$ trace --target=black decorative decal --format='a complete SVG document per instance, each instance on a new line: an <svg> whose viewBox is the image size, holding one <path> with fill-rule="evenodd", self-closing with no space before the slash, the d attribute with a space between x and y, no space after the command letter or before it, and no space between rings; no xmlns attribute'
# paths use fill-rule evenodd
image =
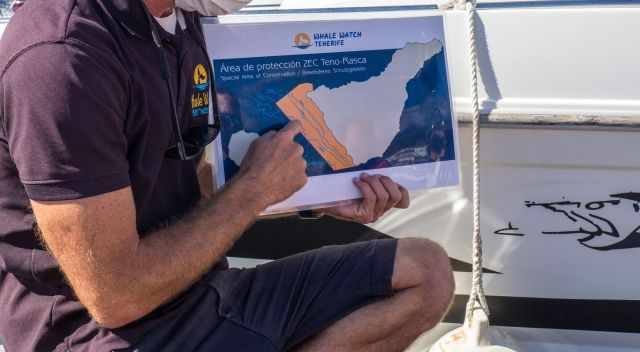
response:
<svg viewBox="0 0 640 352"><path fill-rule="evenodd" d="M501 229L495 231L494 234L500 235L513 236L524 236L524 234L522 233L516 232L519 231L519 228L513 226L511 222L508 222L508 227Z"/></svg>
<svg viewBox="0 0 640 352"><path fill-rule="evenodd" d="M259 221L246 232L236 243L228 255L234 257L274 260L330 245L339 245L371 240L393 238L388 235L377 231L367 226L326 216L317 220L302 220L297 217L289 217ZM473 264L450 257L452 269L457 272L471 272ZM485 267L482 273L491 274L502 274Z"/></svg>
<svg viewBox="0 0 640 352"><path fill-rule="evenodd" d="M609 207L616 207L627 204L624 200L631 201L632 210L637 214L640 210L640 193L630 192L610 195L612 199L584 202L569 201L565 200L554 202L543 202L525 201L525 206L529 208L538 207L552 212L561 214L579 227L569 229L541 231L545 235L585 235L577 239L579 243L588 248L601 251L635 248L640 248L640 225L627 233L621 233L615 223L598 212ZM591 243L596 239L600 240L610 238L613 242L605 245ZM496 231L495 234L505 234L498 231L513 230L509 222L509 228Z"/></svg>
<svg viewBox="0 0 640 352"><path fill-rule="evenodd" d="M640 300L598 300L576 299L496 296L487 296L488 303L491 308L491 325L518 327L599 331L634 333L640 333L640 307ZM450 323L462 323L464 320L466 304L469 296L457 295L444 321Z"/></svg>

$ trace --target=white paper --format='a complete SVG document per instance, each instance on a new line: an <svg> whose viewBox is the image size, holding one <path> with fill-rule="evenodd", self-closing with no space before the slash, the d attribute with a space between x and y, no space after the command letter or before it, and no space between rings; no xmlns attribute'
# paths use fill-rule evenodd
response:
<svg viewBox="0 0 640 352"><path fill-rule="evenodd" d="M309 182L304 188L285 201L270 208L267 212L279 212L320 207L361 196L351 181L363 172L386 175L410 190L457 185L459 181L456 144L456 124L453 115L447 74L443 20L441 15L421 18L344 21L327 21L248 24L218 24L205 27L208 46L213 62L218 98L223 116L223 128L215 148L217 185L222 185L233 175L252 141L269 130L278 128L293 120L301 121L304 135L297 140L305 147L305 158L308 163Z"/></svg>

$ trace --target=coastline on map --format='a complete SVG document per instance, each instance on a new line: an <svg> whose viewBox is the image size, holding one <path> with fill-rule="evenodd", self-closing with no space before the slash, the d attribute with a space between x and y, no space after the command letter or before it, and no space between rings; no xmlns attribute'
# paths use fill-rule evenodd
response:
<svg viewBox="0 0 640 352"><path fill-rule="evenodd" d="M294 119L302 123L302 134L295 139L305 148L304 156L308 163L307 173L310 177L368 170L376 170L444 161L455 160L454 126L448 84L443 43L439 37L421 40L407 40L400 48L375 50L228 59L213 62L217 77L233 68L259 67L262 73L244 74L242 70L238 79L219 81L217 90L223 117L221 137L221 154L225 179L229 179L236 173L250 143L256 138L270 130L279 129Z"/></svg>

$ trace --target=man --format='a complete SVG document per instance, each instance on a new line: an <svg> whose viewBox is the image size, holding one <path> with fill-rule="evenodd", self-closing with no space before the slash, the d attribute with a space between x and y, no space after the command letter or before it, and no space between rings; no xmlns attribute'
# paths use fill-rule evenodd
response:
<svg viewBox="0 0 640 352"><path fill-rule="evenodd" d="M219 193L210 195L198 177L211 178L196 161L177 160L170 152L181 137L207 126L207 116L192 113L191 97L211 73L202 71L208 64L198 14L175 10L173 0L31 0L13 17L0 44L1 103L0 156L0 333L9 351L340 351L401 351L417 336L440 321L452 298L453 280L446 253L434 243L416 239L375 241L348 246L327 247L248 270L227 269L224 255L265 208L290 196L307 182L301 147L292 140L301 128L294 123L277 132L269 132L252 145L236 177ZM354 182L364 196L359 202L325 210L327 214L365 223L374 221L392 207L408 207L408 192L386 177L364 175ZM178 116L179 130L173 130L174 106ZM151 29L159 34L156 42Z"/></svg>

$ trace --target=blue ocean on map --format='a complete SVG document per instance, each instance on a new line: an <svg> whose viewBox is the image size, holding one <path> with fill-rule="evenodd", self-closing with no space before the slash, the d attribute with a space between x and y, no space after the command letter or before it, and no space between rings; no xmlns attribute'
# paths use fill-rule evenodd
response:
<svg viewBox="0 0 640 352"><path fill-rule="evenodd" d="M360 82L366 82L385 73L398 49L381 50L254 58L218 60L214 61L216 89L222 125L221 138L226 180L230 178L238 171L240 160L232 157L234 153L230 148L232 138L239 133L261 135L271 130L279 130L291 120L278 105L280 101L303 83L311 84L313 88L328 92ZM455 148L450 96L447 77L444 48L424 61L415 75L406 81L402 88L406 91L406 99L398 111L400 116L388 116L394 121L391 138L380 146L380 153L363 160L354 159L354 165L337 169L326 160L303 134L299 135L295 140L305 148L304 156L308 163L307 175L314 176L442 161L455 160ZM348 72L325 74L311 74L303 68L286 68L270 70L268 75L248 76L237 79L222 79L229 71L222 72L222 67L252 65L267 65L275 60L279 62L312 62L320 60L359 60L366 57L366 63L358 65L359 69ZM388 93L384 88L370 98L383 100ZM373 128L380 124L378 119L365 122ZM376 139L368 142L376 145Z"/></svg>

